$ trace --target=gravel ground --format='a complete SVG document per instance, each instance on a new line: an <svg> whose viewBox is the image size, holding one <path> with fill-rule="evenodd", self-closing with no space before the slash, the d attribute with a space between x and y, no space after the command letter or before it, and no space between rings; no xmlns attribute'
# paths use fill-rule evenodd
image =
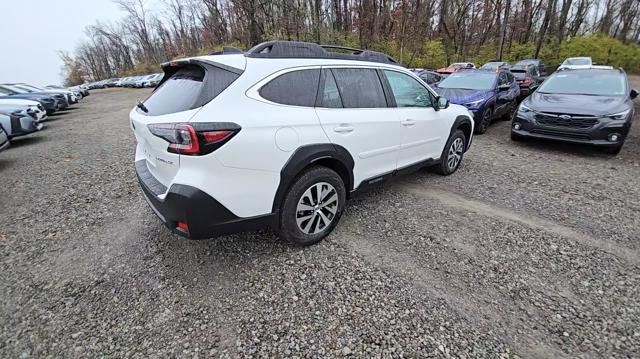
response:
<svg viewBox="0 0 640 359"><path fill-rule="evenodd" d="M424 170L352 199L337 230L321 244L303 249L284 244L268 230L203 241L186 241L167 231L146 204L138 188L132 164L134 141L126 115L137 99L147 96L145 90L100 90L66 113L54 116L43 131L16 141L9 150L0 153L0 273L0 358L89 357L345 357L638 357L640 348L640 128L637 123L620 156L612 157L587 148L549 143L511 143L507 122L494 123L486 135L477 137L458 174L444 178Z"/></svg>

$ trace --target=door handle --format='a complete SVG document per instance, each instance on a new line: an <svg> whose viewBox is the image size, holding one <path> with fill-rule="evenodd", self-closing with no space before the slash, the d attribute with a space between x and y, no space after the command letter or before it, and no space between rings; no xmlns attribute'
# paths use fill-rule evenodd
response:
<svg viewBox="0 0 640 359"><path fill-rule="evenodd" d="M354 131L354 128L348 125L344 124L334 128L334 132L341 133L349 133Z"/></svg>
<svg viewBox="0 0 640 359"><path fill-rule="evenodd" d="M409 127L415 125L416 121L412 119L407 119L401 123L403 124L401 125Z"/></svg>

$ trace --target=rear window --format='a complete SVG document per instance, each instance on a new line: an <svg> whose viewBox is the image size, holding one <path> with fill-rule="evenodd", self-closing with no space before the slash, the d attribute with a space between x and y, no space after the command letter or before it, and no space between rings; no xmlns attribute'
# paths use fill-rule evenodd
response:
<svg viewBox="0 0 640 359"><path fill-rule="evenodd" d="M274 79L260 89L260 95L267 100L280 104L298 106L313 107L315 104L320 74L320 69L309 69L307 70L299 70L286 73Z"/></svg>
<svg viewBox="0 0 640 359"><path fill-rule="evenodd" d="M333 74L341 96L344 108L373 108L388 107L385 98L383 88L376 70L371 69L347 68L343 69L332 69Z"/></svg>
<svg viewBox="0 0 640 359"><path fill-rule="evenodd" d="M517 79L521 79L525 78L527 74L526 70L511 70L511 72Z"/></svg>
<svg viewBox="0 0 640 359"><path fill-rule="evenodd" d="M149 111L147 115L155 116L185 111L202 106L212 100L228 87L228 86L240 76L238 74L212 66L208 67L206 72L201 66L189 65L179 69L157 88L152 94L144 103Z"/></svg>

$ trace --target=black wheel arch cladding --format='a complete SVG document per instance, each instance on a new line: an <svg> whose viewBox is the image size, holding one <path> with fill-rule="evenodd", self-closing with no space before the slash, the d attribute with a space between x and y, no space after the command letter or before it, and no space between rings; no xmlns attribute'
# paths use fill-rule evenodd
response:
<svg viewBox="0 0 640 359"><path fill-rule="evenodd" d="M332 144L310 144L296 149L280 172L280 182L274 198L272 209L272 213L277 213L288 190L299 174L306 168L314 164L323 165L329 167L338 166L337 171L340 176L345 180L345 187L348 193L352 189L354 180L353 175L353 171L355 163L349 152L343 146Z"/></svg>
<svg viewBox="0 0 640 359"><path fill-rule="evenodd" d="M465 153L468 148L471 140L472 120L468 116L458 115L452 126L450 131L449 138L451 137L456 130L461 129L465 135ZM463 128L468 125L468 131Z"/></svg>

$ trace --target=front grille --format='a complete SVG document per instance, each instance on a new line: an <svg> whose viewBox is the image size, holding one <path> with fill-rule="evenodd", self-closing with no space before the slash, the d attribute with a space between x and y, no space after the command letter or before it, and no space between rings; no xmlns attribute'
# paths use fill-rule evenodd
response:
<svg viewBox="0 0 640 359"><path fill-rule="evenodd" d="M596 117L580 115L559 114L551 113L538 113L534 116L537 123L544 126L578 129L587 129L592 127L597 124L598 120Z"/></svg>
<svg viewBox="0 0 640 359"><path fill-rule="evenodd" d="M574 139L581 140L590 140L590 137L588 135L579 133L566 132L550 130L540 129L534 129L530 131L530 133L543 135L548 136L561 137Z"/></svg>

